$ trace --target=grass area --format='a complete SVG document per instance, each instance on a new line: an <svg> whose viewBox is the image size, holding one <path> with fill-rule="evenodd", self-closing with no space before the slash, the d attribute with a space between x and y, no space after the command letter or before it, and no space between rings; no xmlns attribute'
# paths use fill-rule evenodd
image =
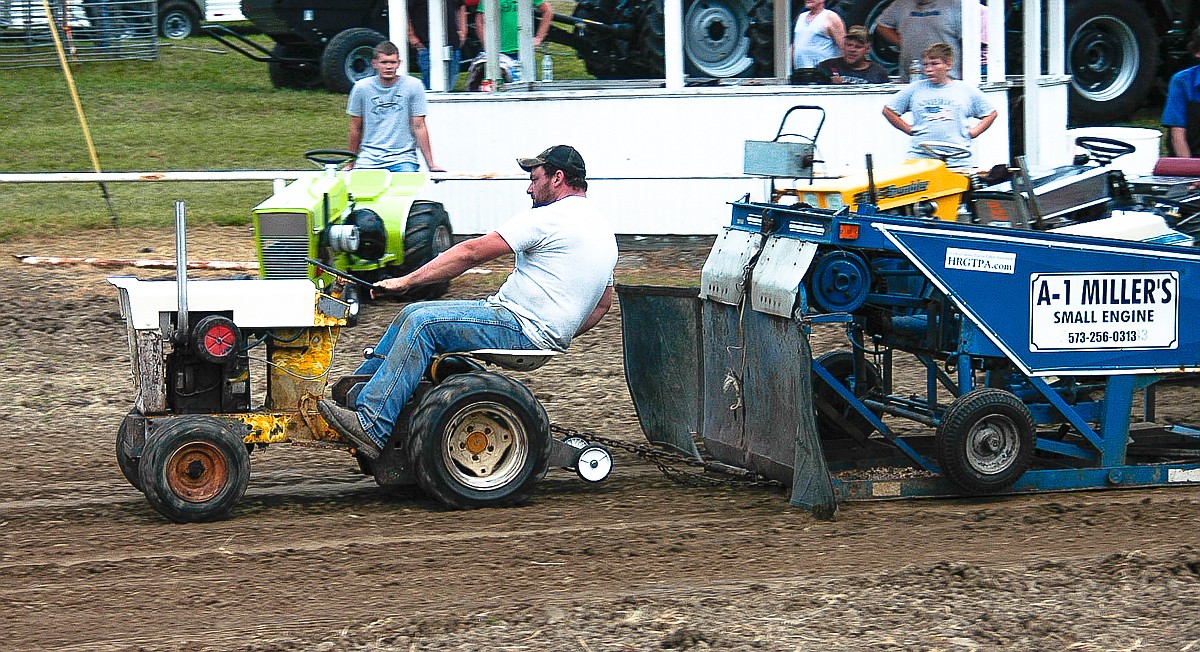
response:
<svg viewBox="0 0 1200 652"><path fill-rule="evenodd" d="M274 89L268 78L267 66L232 52L208 38L192 38L176 42L162 42L158 61L95 62L76 67L73 74L103 171L274 169L306 169L300 153L313 148L344 148L347 140L346 96L323 92ZM4 70L0 82L0 173L92 171L90 158L63 73L59 67ZM269 182L219 183L180 183L114 183L106 184L123 227L172 225L174 199L187 201L190 224L243 224L249 221L250 209L270 193ZM109 226L110 220L100 189L94 184L5 184L0 192L0 240ZM585 78L583 64L565 45L549 45L558 79Z"/></svg>

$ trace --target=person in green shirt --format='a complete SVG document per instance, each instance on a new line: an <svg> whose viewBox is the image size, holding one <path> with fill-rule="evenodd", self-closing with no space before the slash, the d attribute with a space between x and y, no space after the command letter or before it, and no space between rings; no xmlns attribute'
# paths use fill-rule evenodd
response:
<svg viewBox="0 0 1200 652"><path fill-rule="evenodd" d="M500 52L516 59L518 58L518 0L500 0ZM554 11L550 2L545 0L532 0L532 6L538 10L538 18L536 30L533 40L533 45L536 49L543 43L549 31L553 19ZM485 29L484 17L485 3L480 1L476 15L476 33L480 35L486 51L488 46Z"/></svg>

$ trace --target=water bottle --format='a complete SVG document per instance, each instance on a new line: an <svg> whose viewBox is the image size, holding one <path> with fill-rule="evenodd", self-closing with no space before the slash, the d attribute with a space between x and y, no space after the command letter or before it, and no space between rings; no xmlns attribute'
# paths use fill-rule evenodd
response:
<svg viewBox="0 0 1200 652"><path fill-rule="evenodd" d="M548 54L544 54L542 61L542 81L550 82L554 80L553 63L551 56Z"/></svg>

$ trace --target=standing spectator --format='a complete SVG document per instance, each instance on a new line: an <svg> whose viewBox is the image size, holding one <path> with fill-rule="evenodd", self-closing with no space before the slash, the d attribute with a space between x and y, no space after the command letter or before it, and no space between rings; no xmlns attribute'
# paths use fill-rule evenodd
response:
<svg viewBox="0 0 1200 652"><path fill-rule="evenodd" d="M867 59L871 49L869 33L864 26L856 25L848 29L843 40L842 56L825 60L818 64L818 69L829 74L831 84L871 84L888 83L889 79L886 72L880 64Z"/></svg>
<svg viewBox="0 0 1200 652"><path fill-rule="evenodd" d="M794 69L802 69L815 68L820 61L838 56L841 50L845 29L842 19L834 12L825 9L825 0L805 0L806 11L800 14L795 23L792 47L792 60Z"/></svg>
<svg viewBox="0 0 1200 652"><path fill-rule="evenodd" d="M1169 83L1168 92L1162 118L1162 124L1168 128L1168 150L1175 157L1200 157L1200 65L1196 65L1174 74ZM1187 45L1187 51L1200 60L1200 27L1192 35Z"/></svg>
<svg viewBox="0 0 1200 652"><path fill-rule="evenodd" d="M396 172L415 172L420 168L416 151L418 146L430 171L445 171L435 163L425 122L426 98L421 83L407 74L400 73L400 57L398 48L388 40L375 46L371 63L377 74L357 81L351 89L346 112L350 117L348 149L358 157L347 168L381 168Z"/></svg>
<svg viewBox="0 0 1200 652"><path fill-rule="evenodd" d="M519 59L518 18L518 0L500 0L500 53L505 54L515 60ZM554 10L549 0L533 0L532 6L538 9L539 14L533 44L535 48L540 46L548 34L553 20ZM485 51L489 48L488 37L485 31L485 5L480 1L476 18L476 30L479 35ZM520 66L513 66L513 81L520 81Z"/></svg>
<svg viewBox="0 0 1200 652"><path fill-rule="evenodd" d="M950 77L955 55L952 47L944 43L934 43L923 52L923 78L916 80L895 95L883 109L884 116L894 127L912 136L910 156L918 158L932 158L931 154L921 148L920 143L932 141L948 142L970 150L972 140L988 129L997 117L997 112L979 89L967 83ZM914 119L911 125L900 117L910 110ZM972 156L961 162L969 166L972 162ZM979 118L974 124L969 124L969 118Z"/></svg>
<svg viewBox="0 0 1200 652"><path fill-rule="evenodd" d="M467 38L467 8L462 0L445 0L445 41L447 46L451 48L451 56L446 73L446 91L453 90L459 73L461 62L461 49ZM409 44L416 49L418 61L425 90L431 90L431 54L428 49L430 41L429 36L428 2L421 0L408 0L408 34ZM436 57L440 65L444 63L441 58Z"/></svg>
<svg viewBox="0 0 1200 652"><path fill-rule="evenodd" d="M900 47L899 70L901 83L910 81L910 63L921 58L926 47L939 42L952 45L956 51L961 51L962 33L961 0L896 0L880 14L875 30L885 41ZM949 74L956 79L962 79L961 65L956 61Z"/></svg>

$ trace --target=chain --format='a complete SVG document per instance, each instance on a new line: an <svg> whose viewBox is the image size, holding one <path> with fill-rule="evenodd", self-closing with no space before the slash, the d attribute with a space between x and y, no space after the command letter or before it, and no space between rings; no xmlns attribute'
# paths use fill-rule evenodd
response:
<svg viewBox="0 0 1200 652"><path fill-rule="evenodd" d="M590 443L599 443L609 448L623 450L652 463L669 479L678 483L691 486L755 486L784 487L782 483L764 476L756 472L728 465L722 463L665 451L648 445L639 445L600 436L593 433L551 424L550 431L565 437L579 437ZM688 471L681 467L700 468L699 472ZM715 477L705 474L718 474L724 477Z"/></svg>

